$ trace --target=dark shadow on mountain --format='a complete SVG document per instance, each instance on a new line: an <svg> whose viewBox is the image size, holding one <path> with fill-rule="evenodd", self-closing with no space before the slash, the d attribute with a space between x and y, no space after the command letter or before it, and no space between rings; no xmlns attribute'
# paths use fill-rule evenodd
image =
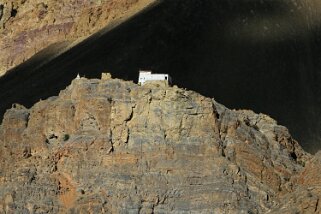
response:
<svg viewBox="0 0 321 214"><path fill-rule="evenodd" d="M321 56L320 29L314 29L303 35L294 33L282 39L257 41L237 39L247 37L237 30L232 38L226 34L233 31L232 24L236 20L253 19L271 16L276 17L287 14L289 9L282 0L262 1L203 0L177 0L164 2L158 6L137 16L103 35L92 37L51 61L36 69L17 67L14 72L0 79L0 97L1 101L0 112L1 116L12 103L17 102L29 107L39 100L58 94L60 90L65 88L78 73L89 78L99 78L102 72L111 72L114 77L136 81L139 69L149 69L155 72L168 73L172 76L176 85L197 91L204 95L212 97L231 108L244 108L268 114L290 129L291 134L296 138L305 149L311 152L321 149L320 141L321 137L321 109L321 89L320 82Z"/></svg>

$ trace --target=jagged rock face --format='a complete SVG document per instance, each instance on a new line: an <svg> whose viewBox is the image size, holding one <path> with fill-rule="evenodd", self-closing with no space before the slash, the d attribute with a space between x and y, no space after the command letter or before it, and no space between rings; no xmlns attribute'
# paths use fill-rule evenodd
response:
<svg viewBox="0 0 321 214"><path fill-rule="evenodd" d="M193 92L180 89L176 87L164 87L154 84L139 86L133 83L114 79L106 80L90 80L83 78L72 81L70 86L55 97L39 102L29 109L16 105L6 112L0 130L0 212L51 213L224 213L250 213L279 212L283 210L307 213L313 209L317 212L321 211L316 199L320 198L320 180L316 176L320 167L320 160L305 153L284 127L277 125L275 121L267 116L243 110L230 110L210 99ZM305 189L314 183L314 191ZM309 197L299 194L309 190ZM283 199L288 197L292 200L290 205ZM306 209L307 203L312 209Z"/></svg>
<svg viewBox="0 0 321 214"><path fill-rule="evenodd" d="M112 71L113 75L123 79L136 79L138 69L149 69L160 73L164 71L171 74L177 85L189 88L216 99L230 107L251 109L271 115L280 123L288 127L292 134L307 151L314 153L320 149L321 129L321 86L321 74L320 51L321 47L320 14L320 0L291 1L277 0L229 1L213 0L176 0L174 1L163 1L159 5L111 31L94 34L91 38L56 57L55 53L70 46L69 38L73 31L65 35L67 39L64 43L55 43L15 68L0 80L0 121L6 109L14 103L21 103L29 108L37 101L54 95L66 87L78 73L92 78L99 77L102 71ZM28 44L19 46L19 39L11 38L4 44L10 44L15 41L18 45L14 50L3 53L14 53L11 57L23 57L16 51L32 47ZM17 19L22 14L20 6L15 17L10 19L14 24L27 19ZM20 28L26 26L27 30L32 29L27 22L14 28L14 32L18 32ZM34 42L41 41L44 37L46 45L52 41L42 35L39 41L38 37ZM69 10L61 14L58 6L58 17L68 14ZM31 4L36 1L27 1L24 5ZM74 13L77 21L79 13ZM99 4L95 0L92 5ZM69 21L70 17L61 21ZM6 56L1 53L0 58ZM0 66L7 64L0 62ZM84 11L84 17L88 17ZM0 37L0 43L4 40ZM7 24L6 28L12 25Z"/></svg>
<svg viewBox="0 0 321 214"><path fill-rule="evenodd" d="M315 156L315 157L308 161L304 170L300 172L298 176L294 177L295 183L299 184L299 187L291 194L285 195L282 200L288 202L282 206L281 209L275 211L275 213L280 210L284 213L296 213L301 212L312 213L321 213L320 207L321 207L320 203L321 181L321 176L320 172L321 168L321 150ZM297 204L301 204L301 210L297 210Z"/></svg>
<svg viewBox="0 0 321 214"><path fill-rule="evenodd" d="M49 47L46 51L53 55L65 49L78 39L82 39L96 32L104 27L114 24L127 17L131 16L144 8L155 0L101 0L97 1L73 0L69 1L59 0L5 0L0 3L0 48L1 52L0 59L0 76L4 74L7 70L16 66L28 59L43 49Z"/></svg>

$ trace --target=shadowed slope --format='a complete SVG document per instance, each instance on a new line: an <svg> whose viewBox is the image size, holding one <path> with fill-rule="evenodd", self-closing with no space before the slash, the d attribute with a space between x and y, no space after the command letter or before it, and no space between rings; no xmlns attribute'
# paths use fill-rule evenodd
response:
<svg viewBox="0 0 321 214"><path fill-rule="evenodd" d="M155 72L170 73L177 85L195 90L207 96L211 96L230 107L235 108L245 108L269 114L288 127L293 135L308 151L313 152L320 148L320 121L321 115L319 107L321 103L320 72L321 66L318 60L320 56L320 32L317 26L312 29L305 29L305 25L296 26L297 21L291 18L289 5L280 1L261 4L251 1L230 2L226 1L198 1L194 0L182 1L178 0L164 2L158 6L138 16L107 33L102 33L89 39L48 63L37 69L22 69L18 67L15 71L0 80L1 115L14 102L19 102L29 107L36 101L58 93L63 88L79 73L88 77L99 77L101 72L107 71L112 72L113 76L136 81L138 69L151 69ZM280 24L280 30L268 28L276 23ZM245 27L251 25L251 30Z"/></svg>

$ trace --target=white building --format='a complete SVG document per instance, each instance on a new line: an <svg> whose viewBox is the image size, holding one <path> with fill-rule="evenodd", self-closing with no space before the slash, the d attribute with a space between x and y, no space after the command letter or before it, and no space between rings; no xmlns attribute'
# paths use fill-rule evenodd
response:
<svg viewBox="0 0 321 214"><path fill-rule="evenodd" d="M171 85L172 83L171 77L167 74L152 74L152 72L150 71L140 71L139 74L138 84L140 85L144 85L146 82L153 81L164 81L167 85Z"/></svg>

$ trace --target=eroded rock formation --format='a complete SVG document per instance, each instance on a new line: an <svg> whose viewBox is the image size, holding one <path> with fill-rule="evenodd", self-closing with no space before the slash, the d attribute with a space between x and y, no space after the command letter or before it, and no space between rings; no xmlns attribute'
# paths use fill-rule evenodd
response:
<svg viewBox="0 0 321 214"><path fill-rule="evenodd" d="M42 31L28 34L43 23L22 12L24 7L33 8L32 4L49 1L29 1L18 7L16 16L7 21L4 32L11 28L14 34L6 39L0 38L0 43L4 41L4 48L0 45L0 58L5 57L7 61L0 61L0 67L10 65L12 59L24 60L23 50L31 50L32 55L34 45L44 41L51 45L30 59L10 70L10 74L0 78L0 121L6 109L14 103L21 103L29 108L40 99L44 99L56 94L67 86L77 73L93 78L99 77L101 71L112 71L114 76L124 79L136 79L138 69L150 69L156 72L166 71L171 74L177 85L189 88L210 97L214 97L221 102L233 108L251 109L268 114L290 130L292 135L298 140L305 150L315 154L321 147L321 108L321 74L320 51L321 47L320 6L319 0L292 1L276 0L230 1L212 0L182 0L164 1L152 9L144 12L113 30L95 33L90 39L80 43L74 42L73 30L68 31L61 30L62 34L67 32L66 37L52 44L52 38L57 38L55 27L73 20L75 21L72 30L76 28L78 21L84 17L84 29L90 31L100 25L94 24L87 29L85 24L92 6L98 5L100 1L69 1L76 9L68 4L58 6L63 1L51 1L59 7L48 6L48 10L52 10L59 21L47 25L51 29L49 37ZM26 38L37 38L23 43L25 36L15 38L15 33L20 34L26 28ZM56 57L56 53L66 49L69 50ZM95 23L97 13L95 11L91 20ZM107 14L107 6L101 11ZM82 2L89 5L82 7Z"/></svg>
<svg viewBox="0 0 321 214"><path fill-rule="evenodd" d="M0 3L0 48L1 52L0 59L0 76L10 69L25 61L43 49L48 48L43 54L48 54L55 55L96 32L104 27L114 25L140 11L145 7L154 2L154 0L101 0L97 1L77 0L68 1L60 0L5 0Z"/></svg>
<svg viewBox="0 0 321 214"><path fill-rule="evenodd" d="M188 213L321 213L320 201L321 193L319 170L321 166L318 154L314 157L304 152L285 127L277 125L276 121L265 115L246 110L231 110L216 102L197 93L174 87L164 87L154 84L139 86L133 83L115 79L101 80L75 79L68 88L60 92L59 96L40 101L29 109L17 104L5 114L0 130L0 212L37 213Z"/></svg>

